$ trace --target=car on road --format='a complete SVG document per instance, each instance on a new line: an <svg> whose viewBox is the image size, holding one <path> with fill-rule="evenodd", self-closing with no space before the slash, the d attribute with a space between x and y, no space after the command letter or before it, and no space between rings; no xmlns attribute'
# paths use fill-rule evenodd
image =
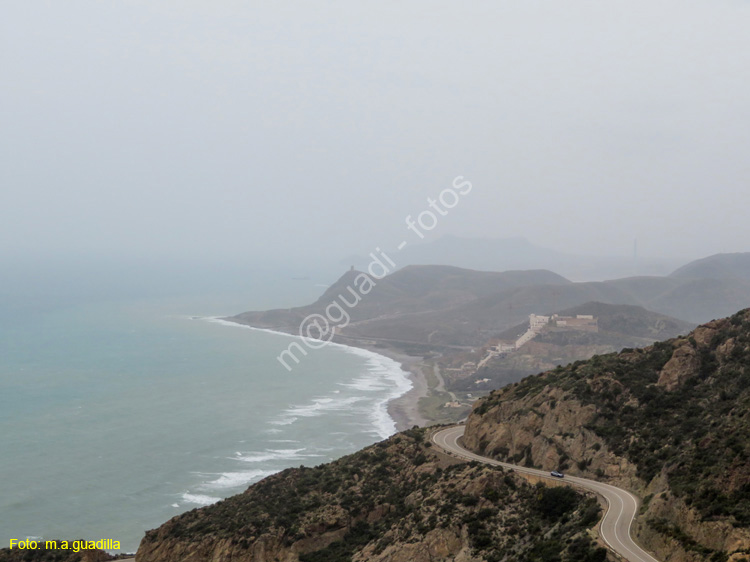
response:
<svg viewBox="0 0 750 562"><path fill-rule="evenodd" d="M564 474L560 472L556 471L553 471L549 474L552 476L558 478L564 478Z"/></svg>

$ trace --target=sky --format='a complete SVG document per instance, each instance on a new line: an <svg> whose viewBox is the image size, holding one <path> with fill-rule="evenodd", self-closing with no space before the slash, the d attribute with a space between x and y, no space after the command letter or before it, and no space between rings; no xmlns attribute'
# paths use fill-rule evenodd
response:
<svg viewBox="0 0 750 562"><path fill-rule="evenodd" d="M750 3L746 0L483 1L271 2L217 0L44 1L28 0L4 3L0 37L0 258L93 256L250 261L313 260L390 248L413 233L405 226L460 177L473 187L437 219L426 240L446 235L489 238L525 237L537 245L574 253L628 255L636 238L641 255L699 257L719 252L750 251L748 168L750 164Z"/></svg>

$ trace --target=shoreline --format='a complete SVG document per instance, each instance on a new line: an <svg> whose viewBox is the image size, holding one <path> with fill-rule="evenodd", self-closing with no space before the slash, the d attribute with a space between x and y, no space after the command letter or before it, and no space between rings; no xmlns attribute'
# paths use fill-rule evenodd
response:
<svg viewBox="0 0 750 562"><path fill-rule="evenodd" d="M354 345L331 341L328 345L340 346L351 353L360 354L361 350L396 362L411 386L407 391L386 401L386 412L393 422L397 433L416 426L425 426L432 422L425 418L419 411L419 400L428 395L429 390L425 375L423 371L423 358L409 355L399 350L389 347L379 347L368 345ZM237 321L227 317L201 317L206 320L217 323L275 334L282 335L295 339L301 339L298 335L274 329L254 326Z"/></svg>
<svg viewBox="0 0 750 562"><path fill-rule="evenodd" d="M432 422L425 418L419 410L419 401L428 394L429 389L423 370L423 358L409 355L393 348L383 348L371 346L347 346L366 350L381 356L391 359L399 364L402 371L406 372L412 387L406 392L388 401L387 408L389 416L393 419L397 433L417 426L424 427Z"/></svg>

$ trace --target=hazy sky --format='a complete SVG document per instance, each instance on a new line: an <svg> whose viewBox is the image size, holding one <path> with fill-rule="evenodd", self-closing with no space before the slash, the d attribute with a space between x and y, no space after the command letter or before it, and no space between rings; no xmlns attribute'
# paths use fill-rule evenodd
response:
<svg viewBox="0 0 750 562"><path fill-rule="evenodd" d="M406 236L405 216L416 216L459 175L471 180L473 188L430 234L499 237L523 236L540 245L575 252L628 254L636 237L643 255L678 254L696 257L722 251L750 251L749 189L750 124L750 1L710 0L417 2L130 1L4 1L0 43L0 255L119 255L221 257L249 261L273 254L290 257L341 256L392 245Z"/></svg>

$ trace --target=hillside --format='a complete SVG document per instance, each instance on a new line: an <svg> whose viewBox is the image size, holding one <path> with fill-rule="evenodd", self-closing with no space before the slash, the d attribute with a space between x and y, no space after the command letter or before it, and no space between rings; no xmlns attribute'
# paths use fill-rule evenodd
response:
<svg viewBox="0 0 750 562"><path fill-rule="evenodd" d="M120 556L114 557L101 550L93 549L89 550L83 549L76 553L72 550L52 549L46 549L46 541L40 541L37 548L33 549L6 548L0 549L0 562L103 562L112 561L120 558ZM72 540L67 542L71 545L76 541ZM59 541L61 547L64 541Z"/></svg>
<svg viewBox="0 0 750 562"><path fill-rule="evenodd" d="M535 486L499 468L458 461L433 450L423 430L410 430L335 462L313 468L289 469L255 484L244 493L176 517L145 536L137 552L137 562L195 562L213 560L225 562L431 562L444 559L466 562L528 562L536 560L555 562L603 562L607 552L593 543L587 531L598 521L601 511L596 500L564 487Z"/></svg>
<svg viewBox="0 0 750 562"><path fill-rule="evenodd" d="M472 302L504 290L528 286L566 285L571 282L550 271L522 271L488 272L468 270L446 266L408 266L374 282L374 286L365 293L360 271L348 271L313 304L297 308L242 313L230 319L257 327L298 333L300 322L307 316L314 313L324 313L327 306L334 302L340 303L352 320L344 333L358 336L363 334L367 337L398 339L428 343L427 324L422 319L443 311L463 307ZM458 335L452 338L442 338L441 343L457 343L463 340ZM404 322L410 328L403 332L397 327ZM350 307L342 302L342 298L357 305ZM351 291L361 294L358 303ZM415 326L420 326L417 331L410 330ZM382 334L381 326L387 326Z"/></svg>
<svg viewBox="0 0 750 562"><path fill-rule="evenodd" d="M494 358L469 376L448 371L448 388L457 391L477 391L493 389L515 382L528 375L534 374L576 361L588 359L593 356L615 352L627 347L642 347L664 339L688 333L695 325L632 305L614 305L592 302L558 312L559 316L593 315L598 321L598 332L590 332L552 328L546 329L533 340L517 351ZM479 352L446 357L442 362L445 368L456 367L467 361L479 362L486 353L484 348ZM499 334L499 340L513 341L528 328L528 320Z"/></svg>
<svg viewBox="0 0 750 562"><path fill-rule="evenodd" d="M699 279L712 278L716 279L723 278L736 278L750 281L750 253L733 253L731 254L718 254L692 262L681 267L673 272L669 277Z"/></svg>
<svg viewBox="0 0 750 562"><path fill-rule="evenodd" d="M310 314L324 314L331 303L338 303L349 317L349 322L336 336L343 343L356 343L361 340L424 350L470 349L480 346L526 320L530 314L547 314L584 305L594 301L606 304L638 306L663 315L695 324L725 316L750 305L750 280L737 277L726 278L660 277L633 277L601 282L573 283L554 273L545 270L494 272L475 271L445 266L408 266L376 281L374 288L356 300L349 289L358 290L361 271L348 271L313 304L296 308L241 313L230 320L258 327L298 333L301 321ZM649 337L642 333L630 333L636 337ZM343 304L343 298L354 306Z"/></svg>
<svg viewBox="0 0 750 562"><path fill-rule="evenodd" d="M608 480L638 491L647 501L637 532L645 544L667 561L742 560L750 551L750 309L726 319L710 322L686 336L634 350L597 357L544 373L496 391L476 404L467 424L465 444L475 451L504 460Z"/></svg>
<svg viewBox="0 0 750 562"><path fill-rule="evenodd" d="M597 318L599 330L594 336L602 336L602 343L608 343L607 337L630 338L632 342L652 343L686 333L695 327L695 325L669 316L647 310L642 307L633 305L620 305L597 302L589 302L584 304L554 312L561 316L591 315ZM528 328L528 321L513 327L499 334L498 339L512 340ZM559 334L575 334L575 332L558 331ZM599 341L594 338L592 341Z"/></svg>

